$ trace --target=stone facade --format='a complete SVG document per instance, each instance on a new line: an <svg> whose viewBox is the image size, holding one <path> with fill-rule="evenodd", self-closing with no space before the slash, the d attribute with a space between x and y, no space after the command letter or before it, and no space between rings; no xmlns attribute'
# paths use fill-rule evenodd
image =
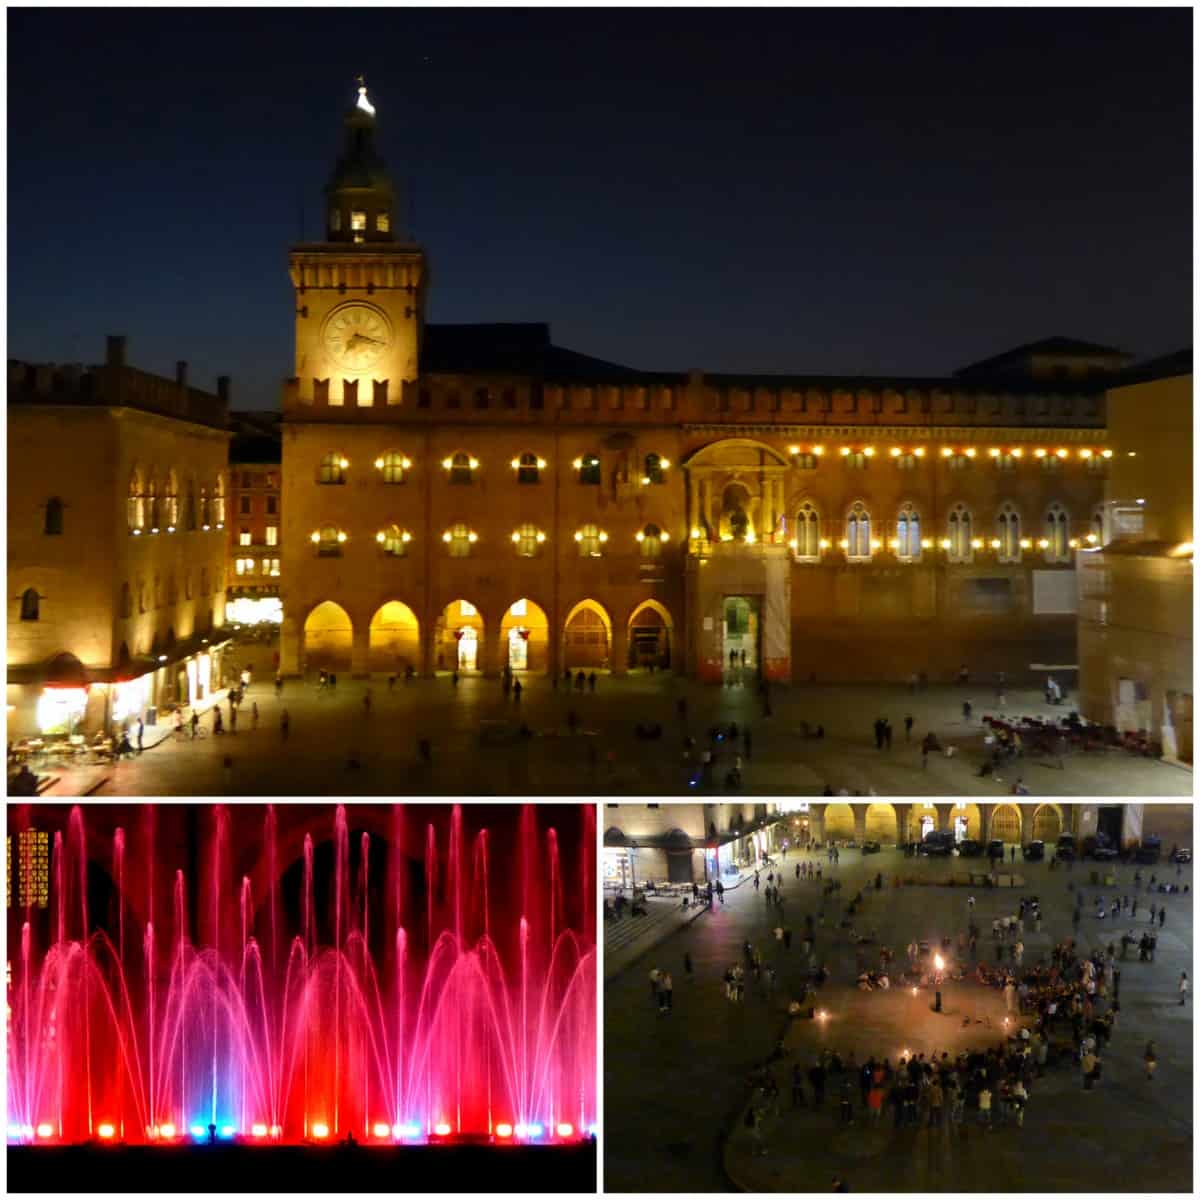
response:
<svg viewBox="0 0 1200 1200"><path fill-rule="evenodd" d="M1099 524L1104 477L1112 452L1105 429L1103 381L1128 358L1119 351L1055 337L937 378L747 376L634 370L556 347L542 325L440 326L423 322L429 272L420 247L374 229L372 213L392 211L392 188L369 142L375 120L356 108L347 120L349 147L331 180L328 241L293 247L297 372L283 387L283 670L290 675L322 665L358 675L377 669L466 670L663 667L711 681L742 668L775 680L904 680L917 673L944 680L965 662L979 674L1004 671L1012 681L1034 678L1042 666L1075 664L1074 551ZM356 154L371 159L361 171L346 165Z"/></svg>
<svg viewBox="0 0 1200 1200"><path fill-rule="evenodd" d="M106 363L88 368L9 364L8 445L8 695L10 736L40 732L50 699L75 706L70 724L83 731L134 718L152 707L199 697L220 683L215 648L224 619L228 381L217 396L188 388L184 363L174 381L150 375L126 365L124 339L111 338Z"/></svg>
<svg viewBox="0 0 1200 1200"><path fill-rule="evenodd" d="M234 436L230 446L228 549L227 578L229 600L278 597L280 589L282 524L281 515L281 447L278 416L273 413L233 413Z"/></svg>

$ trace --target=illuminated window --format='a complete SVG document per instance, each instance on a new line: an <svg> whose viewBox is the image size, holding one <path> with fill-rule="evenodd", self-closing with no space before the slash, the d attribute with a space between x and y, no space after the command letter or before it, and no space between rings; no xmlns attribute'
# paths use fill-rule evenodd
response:
<svg viewBox="0 0 1200 1200"><path fill-rule="evenodd" d="M352 231L365 231L367 227L367 219L365 211L352 211L350 215L350 227Z"/></svg>
<svg viewBox="0 0 1200 1200"><path fill-rule="evenodd" d="M278 507L278 502L276 496L266 496L266 515L277 515Z"/></svg>
<svg viewBox="0 0 1200 1200"><path fill-rule="evenodd" d="M870 516L862 502L855 502L847 516L846 529L846 558L857 560L869 560L872 554L871 537L871 521Z"/></svg>
<svg viewBox="0 0 1200 1200"><path fill-rule="evenodd" d="M794 551L796 558L811 561L819 560L821 551L819 531L820 527L819 514L811 502L804 502L797 513L794 535L795 546Z"/></svg>
<svg viewBox="0 0 1200 1200"><path fill-rule="evenodd" d="M664 480L664 469L661 456L656 453L650 453L645 456L644 463L644 476L649 484L662 484Z"/></svg>
<svg viewBox="0 0 1200 1200"><path fill-rule="evenodd" d="M1041 466L1042 470L1047 473L1058 473L1061 469L1063 460L1052 452L1046 454L1040 458Z"/></svg>
<svg viewBox="0 0 1200 1200"><path fill-rule="evenodd" d="M160 506L158 492L158 483L156 475L151 474L147 487L146 504L146 515L150 529L156 531L161 528L160 514Z"/></svg>
<svg viewBox="0 0 1200 1200"><path fill-rule="evenodd" d="M226 520L225 501L225 483L223 474L218 474L214 488L213 498L215 523L222 526Z"/></svg>
<svg viewBox="0 0 1200 1200"><path fill-rule="evenodd" d="M661 557L664 538L661 530L656 524L647 524L641 532L640 543L641 557L648 559L657 559Z"/></svg>
<svg viewBox="0 0 1200 1200"><path fill-rule="evenodd" d="M197 527L197 511L194 480L188 479L185 510L185 528L189 531L194 531Z"/></svg>
<svg viewBox="0 0 1200 1200"><path fill-rule="evenodd" d="M318 474L318 483L325 485L341 485L345 483L345 471L347 463L345 457L339 453L330 453L323 456L320 462Z"/></svg>
<svg viewBox="0 0 1200 1200"><path fill-rule="evenodd" d="M897 468L901 470L915 470L919 459L914 454L910 452L893 456L893 460Z"/></svg>
<svg viewBox="0 0 1200 1200"><path fill-rule="evenodd" d="M40 598L36 589L30 588L23 592L21 598L20 617L21 621L38 621L40 613Z"/></svg>
<svg viewBox="0 0 1200 1200"><path fill-rule="evenodd" d="M1045 540L1048 544L1044 548L1045 561L1050 563L1070 562L1071 554L1070 546L1069 517L1060 504L1054 502L1047 511L1045 521Z"/></svg>
<svg viewBox="0 0 1200 1200"><path fill-rule="evenodd" d="M318 557L340 557L342 553L342 546L346 538L335 526L322 526L314 539L316 546L316 553Z"/></svg>
<svg viewBox="0 0 1200 1200"><path fill-rule="evenodd" d="M131 476L127 502L127 526L132 531L141 531L145 526L145 507L144 484L140 470L135 469Z"/></svg>
<svg viewBox="0 0 1200 1200"><path fill-rule="evenodd" d="M276 577L280 576L280 560L276 558L262 560L262 573Z"/></svg>
<svg viewBox="0 0 1200 1200"><path fill-rule="evenodd" d="M239 558L235 560L235 570L237 575L247 575L254 574L256 570L256 560L252 558Z"/></svg>
<svg viewBox="0 0 1200 1200"><path fill-rule="evenodd" d="M200 494L200 521L202 528L207 529L211 526L211 514L210 505L207 488L201 485Z"/></svg>
<svg viewBox="0 0 1200 1200"><path fill-rule="evenodd" d="M868 465L868 457L863 451L856 451L843 456L843 460L848 468L858 470L865 470Z"/></svg>
<svg viewBox="0 0 1200 1200"><path fill-rule="evenodd" d="M390 232L390 214L386 212L381 212L376 215L375 227L377 232L385 233Z"/></svg>
<svg viewBox="0 0 1200 1200"><path fill-rule="evenodd" d="M535 484L539 482L540 476L540 466L538 457L531 453L523 453L519 458L517 464L517 482L521 484Z"/></svg>
<svg viewBox="0 0 1200 1200"><path fill-rule="evenodd" d="M382 481L386 484L401 484L405 482L405 473L409 464L404 455L398 452L392 451L384 454L379 461L378 465L380 469Z"/></svg>
<svg viewBox="0 0 1200 1200"><path fill-rule="evenodd" d="M1021 526L1020 517L1012 505L1006 503L997 516L997 537L1000 544L997 550L998 561L1005 563L1015 563L1021 560Z"/></svg>
<svg viewBox="0 0 1200 1200"><path fill-rule="evenodd" d="M599 485L601 481L601 466L599 457L593 454L587 454L580 459L579 472L579 483L589 485Z"/></svg>
<svg viewBox="0 0 1200 1200"><path fill-rule="evenodd" d="M580 555L584 557L600 557L603 538L600 529L594 524L585 524L574 535L579 548Z"/></svg>
<svg viewBox="0 0 1200 1200"><path fill-rule="evenodd" d="M239 544L244 547L252 545L251 538L251 531L247 528L243 527L239 533Z"/></svg>
<svg viewBox="0 0 1200 1200"><path fill-rule="evenodd" d="M901 560L910 562L919 560L921 556L921 527L919 515L910 503L900 509L897 520L896 557Z"/></svg>
<svg viewBox="0 0 1200 1200"><path fill-rule="evenodd" d="M278 545L278 526L272 525L265 526L265 539L266 545L272 547Z"/></svg>
<svg viewBox="0 0 1200 1200"><path fill-rule="evenodd" d="M949 469L953 471L962 471L968 469L971 463L972 459L964 453L954 453L946 458L946 462Z"/></svg>
<svg viewBox="0 0 1200 1200"><path fill-rule="evenodd" d="M517 554L522 557L532 557L536 555L539 547L545 540L545 536L534 524L526 523L518 527L513 536Z"/></svg>
<svg viewBox="0 0 1200 1200"><path fill-rule="evenodd" d="M407 555L407 545L410 537L395 524L391 524L381 531L382 536L376 536L384 556L399 558Z"/></svg>
<svg viewBox="0 0 1200 1200"><path fill-rule="evenodd" d="M815 470L819 464L819 457L811 452L798 453L792 457L793 466L800 470Z"/></svg>
<svg viewBox="0 0 1200 1200"><path fill-rule="evenodd" d="M444 536L444 540L447 544L449 557L464 558L470 555L473 538L467 526L463 523L455 523Z"/></svg>
<svg viewBox="0 0 1200 1200"><path fill-rule="evenodd" d="M1017 464L1017 458L1010 453L1003 453L993 456L993 461L997 470L1001 472L1011 472L1015 471Z"/></svg>
<svg viewBox="0 0 1200 1200"><path fill-rule="evenodd" d="M958 504L951 511L948 518L949 544L946 548L949 561L959 563L970 563L973 558L972 533L972 516L963 504Z"/></svg>
<svg viewBox="0 0 1200 1200"><path fill-rule="evenodd" d="M175 471L171 469L168 473L166 482L164 498L164 518L168 527L173 528L178 527L180 516L178 479Z"/></svg>
<svg viewBox="0 0 1200 1200"><path fill-rule="evenodd" d="M57 497L53 497L47 500L44 523L44 534L48 536L57 536L63 534L63 501Z"/></svg>
<svg viewBox="0 0 1200 1200"><path fill-rule="evenodd" d="M470 484L472 480L472 460L465 452L457 452L452 456L449 472L449 481L453 484Z"/></svg>
<svg viewBox="0 0 1200 1200"><path fill-rule="evenodd" d="M35 829L28 829L17 832L17 872L18 886L17 899L20 907L48 907L49 895L50 838L48 832Z"/></svg>

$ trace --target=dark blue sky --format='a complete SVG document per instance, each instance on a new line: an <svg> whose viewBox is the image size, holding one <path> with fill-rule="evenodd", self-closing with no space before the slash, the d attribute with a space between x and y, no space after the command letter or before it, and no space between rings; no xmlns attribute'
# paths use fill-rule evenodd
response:
<svg viewBox="0 0 1200 1200"><path fill-rule="evenodd" d="M351 7L334 10L9 10L9 356L38 361L98 361L105 333L127 333L134 364L165 373L187 358L198 386L232 373L237 407L273 407L292 364L292 301L285 258L304 212L307 237L320 235L321 191L341 141L341 115L354 99L353 76L363 71L379 111L381 148L396 181L410 196L411 228L430 256L433 322L548 320L560 345L649 369L937 374L1039 336L1062 333L1154 355L1192 343L1191 10L808 11L794 10L389 11Z"/></svg>

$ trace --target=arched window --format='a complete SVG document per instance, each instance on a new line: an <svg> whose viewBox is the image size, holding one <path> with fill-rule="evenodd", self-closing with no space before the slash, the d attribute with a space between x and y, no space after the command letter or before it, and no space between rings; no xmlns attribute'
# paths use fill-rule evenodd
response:
<svg viewBox="0 0 1200 1200"><path fill-rule="evenodd" d="M185 518L185 529L193 532L197 527L197 509L194 480L189 478L187 484Z"/></svg>
<svg viewBox="0 0 1200 1200"><path fill-rule="evenodd" d="M972 461L970 457L963 453L959 452L953 452L946 457L948 468L953 471L959 471L966 470Z"/></svg>
<svg viewBox="0 0 1200 1200"><path fill-rule="evenodd" d="M819 457L815 454L811 452L802 452L795 454L792 458L792 463L795 468L801 470L815 470L819 462Z"/></svg>
<svg viewBox="0 0 1200 1200"><path fill-rule="evenodd" d="M857 470L866 470L868 465L869 456L862 451L852 451L843 455L844 464L849 468Z"/></svg>
<svg viewBox="0 0 1200 1200"><path fill-rule="evenodd" d="M213 501L213 513L214 523L219 527L223 526L226 518L225 505L225 482L223 473L218 473L214 486Z"/></svg>
<svg viewBox="0 0 1200 1200"><path fill-rule="evenodd" d="M200 489L200 523L203 530L208 530L211 525L211 509L207 487L202 485Z"/></svg>
<svg viewBox="0 0 1200 1200"><path fill-rule="evenodd" d="M202 567L200 573L200 595L203 596L209 594L209 573L207 567Z"/></svg>
<svg viewBox="0 0 1200 1200"><path fill-rule="evenodd" d="M581 527L574 535L582 557L601 557L603 542L608 540L596 524L589 523Z"/></svg>
<svg viewBox="0 0 1200 1200"><path fill-rule="evenodd" d="M406 556L408 543L412 536L395 524L391 524L376 534L376 540L385 556L398 558Z"/></svg>
<svg viewBox="0 0 1200 1200"><path fill-rule="evenodd" d="M139 614L144 614L147 610L147 587L144 580L137 581L137 608ZM201 577L204 578L204 573Z"/></svg>
<svg viewBox="0 0 1200 1200"><path fill-rule="evenodd" d="M322 526L311 538L316 546L316 553L318 557L340 557L342 553L342 546L346 540L346 535L336 527L331 525Z"/></svg>
<svg viewBox="0 0 1200 1200"><path fill-rule="evenodd" d="M917 456L912 452L904 452L893 456L893 460L898 470L915 470L917 466L918 460Z"/></svg>
<svg viewBox="0 0 1200 1200"><path fill-rule="evenodd" d="M951 511L948 518L948 537L944 546L948 554L949 561L957 563L970 563L973 558L972 535L972 518L968 509L963 504L957 504Z"/></svg>
<svg viewBox="0 0 1200 1200"><path fill-rule="evenodd" d="M545 540L545 534L532 523L523 523L513 532L512 539L518 556L525 557L534 557L538 552L539 547Z"/></svg>
<svg viewBox="0 0 1200 1200"><path fill-rule="evenodd" d="M1021 524L1019 514L1011 504L1005 503L998 514L996 535L999 545L996 549L999 563L1015 563L1021 560Z"/></svg>
<svg viewBox="0 0 1200 1200"><path fill-rule="evenodd" d="M38 621L40 613L40 597L35 587L24 590L21 597L20 621Z"/></svg>
<svg viewBox="0 0 1200 1200"><path fill-rule="evenodd" d="M911 504L905 504L899 512L897 521L896 554L897 558L903 561L918 561L921 556L921 529L919 515Z"/></svg>
<svg viewBox="0 0 1200 1200"><path fill-rule="evenodd" d="M151 532L158 532L162 526L158 479L155 473L151 472L147 485L146 498L146 516Z"/></svg>
<svg viewBox="0 0 1200 1200"><path fill-rule="evenodd" d="M184 570L184 589L185 599L190 601L193 596L193 582L192 575L190 570ZM127 593L128 585L124 585Z"/></svg>
<svg viewBox="0 0 1200 1200"><path fill-rule="evenodd" d="M345 481L345 472L348 465L347 461L341 453L328 453L321 458L318 473L318 483L324 485L343 485Z"/></svg>
<svg viewBox="0 0 1200 1200"><path fill-rule="evenodd" d="M594 454L587 454L578 459L579 483L590 485L599 485L601 481L601 465L599 457Z"/></svg>
<svg viewBox="0 0 1200 1200"><path fill-rule="evenodd" d="M658 453L647 453L644 459L644 470L643 477L645 482L649 484L662 484L664 480L664 469L667 465Z"/></svg>
<svg viewBox="0 0 1200 1200"><path fill-rule="evenodd" d="M470 555L471 545L477 540L477 536L469 530L466 524L460 522L455 524L442 536L448 547L448 552L451 557L464 558Z"/></svg>
<svg viewBox="0 0 1200 1200"><path fill-rule="evenodd" d="M870 516L862 502L855 502L848 514L846 525L846 543L845 547L847 559L869 560L872 554L871 537L871 521Z"/></svg>
<svg viewBox="0 0 1200 1200"><path fill-rule="evenodd" d="M62 500L57 497L51 497L46 504L44 527L44 534L48 536L57 536L63 534L63 524L64 508Z"/></svg>
<svg viewBox="0 0 1200 1200"><path fill-rule="evenodd" d="M145 502L143 477L140 470L135 468L131 475L127 504L127 520L128 528L132 531L141 531L145 526Z"/></svg>
<svg viewBox="0 0 1200 1200"><path fill-rule="evenodd" d="M172 531L178 527L180 519L178 477L173 469L167 473L164 494L164 506L163 519L168 529Z"/></svg>
<svg viewBox="0 0 1200 1200"><path fill-rule="evenodd" d="M820 558L819 515L811 502L804 502L797 513L794 539L794 550L797 558L814 561Z"/></svg>
<svg viewBox="0 0 1200 1200"><path fill-rule="evenodd" d="M662 549L666 536L656 524L651 523L646 525L638 534L638 539L641 551L641 557L648 559L656 559L661 557Z"/></svg>
<svg viewBox="0 0 1200 1200"><path fill-rule="evenodd" d="M1045 519L1044 556L1047 563L1059 563L1071 561L1069 517L1060 504L1054 502L1047 511Z"/></svg>
<svg viewBox="0 0 1200 1200"><path fill-rule="evenodd" d="M461 451L454 454L450 460L449 477L449 482L453 484L470 484L472 480L472 475L474 463L470 456Z"/></svg>
<svg viewBox="0 0 1200 1200"><path fill-rule="evenodd" d="M168 577L167 592L168 604L173 605L177 603L178 599L178 585L177 578L173 570ZM174 641L173 632L169 637L169 641L172 645Z"/></svg>
<svg viewBox="0 0 1200 1200"><path fill-rule="evenodd" d="M407 458L399 452L392 451L384 454L376 464L380 470L382 482L386 484L401 484L405 482L405 474L411 464Z"/></svg>
<svg viewBox="0 0 1200 1200"><path fill-rule="evenodd" d="M1017 459L1011 452L999 451L991 454L992 459L996 467L997 471L1006 473L1015 471L1017 463Z"/></svg>
<svg viewBox="0 0 1200 1200"><path fill-rule="evenodd" d="M518 484L537 484L540 479L540 473L543 463L536 455L527 452L520 455L516 462L516 476Z"/></svg>
<svg viewBox="0 0 1200 1200"><path fill-rule="evenodd" d="M1035 452L1040 461L1043 472L1052 474L1060 471L1062 466L1063 458L1053 452Z"/></svg>
<svg viewBox="0 0 1200 1200"><path fill-rule="evenodd" d="M1090 530L1087 540L1090 546L1101 547L1105 545L1107 541L1105 530L1104 510L1099 508L1094 511L1091 519Z"/></svg>

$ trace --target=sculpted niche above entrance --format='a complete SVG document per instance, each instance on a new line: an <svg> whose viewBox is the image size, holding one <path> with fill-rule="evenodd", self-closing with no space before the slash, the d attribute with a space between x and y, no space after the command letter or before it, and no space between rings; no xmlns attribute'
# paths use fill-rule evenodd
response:
<svg viewBox="0 0 1200 1200"><path fill-rule="evenodd" d="M689 485L689 505L693 544L718 541L756 544L771 544L784 539L783 507L784 501L784 475L791 465L769 446L751 439L724 439L697 450L685 462Z"/></svg>

